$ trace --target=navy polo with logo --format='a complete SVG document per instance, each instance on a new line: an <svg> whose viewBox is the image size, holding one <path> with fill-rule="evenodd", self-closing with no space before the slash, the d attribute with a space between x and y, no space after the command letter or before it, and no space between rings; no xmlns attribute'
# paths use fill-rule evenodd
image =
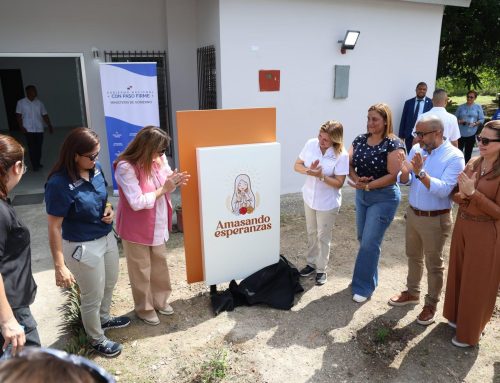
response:
<svg viewBox="0 0 500 383"><path fill-rule="evenodd" d="M97 162L95 168L89 172L90 177L88 181L81 179L73 182L65 170L54 174L48 181L45 186L45 196L46 210L49 215L60 217L64 217L62 224L62 235L63 239L73 242L82 242L94 240L107 235L112 229L112 224L108 224L101 221L107 200L107 184L100 164Z"/></svg>

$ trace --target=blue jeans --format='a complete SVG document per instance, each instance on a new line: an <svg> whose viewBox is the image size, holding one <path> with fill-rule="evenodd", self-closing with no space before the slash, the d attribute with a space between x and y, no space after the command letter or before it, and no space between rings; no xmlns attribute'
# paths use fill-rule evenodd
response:
<svg viewBox="0 0 500 383"><path fill-rule="evenodd" d="M399 204L401 197L399 186L397 184L369 191L360 190L356 190L356 213L357 235L360 246L357 256L352 281L352 293L366 297L370 297L378 284L378 266L381 250L381 243L386 230L389 226L393 219Z"/></svg>

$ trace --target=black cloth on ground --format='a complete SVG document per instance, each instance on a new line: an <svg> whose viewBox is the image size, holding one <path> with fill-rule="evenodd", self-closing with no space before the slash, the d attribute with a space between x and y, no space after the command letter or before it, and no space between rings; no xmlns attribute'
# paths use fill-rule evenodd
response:
<svg viewBox="0 0 500 383"><path fill-rule="evenodd" d="M277 309L288 310L294 305L294 295L304 291L299 281L299 273L296 267L287 260L284 256L280 255L280 260L276 263L268 266L258 271L241 281L239 285L232 279L228 289L220 293L210 295L215 316L224 311L233 311L235 307L245 305L249 306L259 304L265 304Z"/></svg>

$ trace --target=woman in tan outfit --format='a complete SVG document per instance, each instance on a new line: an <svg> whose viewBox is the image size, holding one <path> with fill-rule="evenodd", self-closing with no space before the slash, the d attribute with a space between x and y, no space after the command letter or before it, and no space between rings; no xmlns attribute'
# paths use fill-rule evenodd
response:
<svg viewBox="0 0 500 383"><path fill-rule="evenodd" d="M456 336L451 340L454 345L460 347L469 347L477 344L485 327L492 315L500 282L500 121L491 121L485 125L481 135L477 137L480 152L480 156L470 160L465 169L458 179L458 185L453 194L453 200L460 205L452 237L447 285L444 306L444 316L449 320L452 327L456 327Z"/></svg>

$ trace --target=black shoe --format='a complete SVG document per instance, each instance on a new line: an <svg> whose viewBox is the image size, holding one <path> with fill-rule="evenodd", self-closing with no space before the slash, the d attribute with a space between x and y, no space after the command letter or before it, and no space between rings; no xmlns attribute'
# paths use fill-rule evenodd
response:
<svg viewBox="0 0 500 383"><path fill-rule="evenodd" d="M305 277L310 275L316 271L316 269L308 265L299 271L300 276Z"/></svg>
<svg viewBox="0 0 500 383"><path fill-rule="evenodd" d="M315 281L316 279L316 285L322 285L326 283L327 281L327 273L317 273L316 276Z"/></svg>
<svg viewBox="0 0 500 383"><path fill-rule="evenodd" d="M110 317L112 318L101 326L103 330L106 330L116 328L120 328L127 327L130 323L131 322L129 318L124 316L119 316L121 317Z"/></svg>
<svg viewBox="0 0 500 383"><path fill-rule="evenodd" d="M110 340L106 338L105 340L100 343L95 345L92 345L92 348L99 354L106 357L112 357L116 356L120 354L122 350L122 345L116 342Z"/></svg>

